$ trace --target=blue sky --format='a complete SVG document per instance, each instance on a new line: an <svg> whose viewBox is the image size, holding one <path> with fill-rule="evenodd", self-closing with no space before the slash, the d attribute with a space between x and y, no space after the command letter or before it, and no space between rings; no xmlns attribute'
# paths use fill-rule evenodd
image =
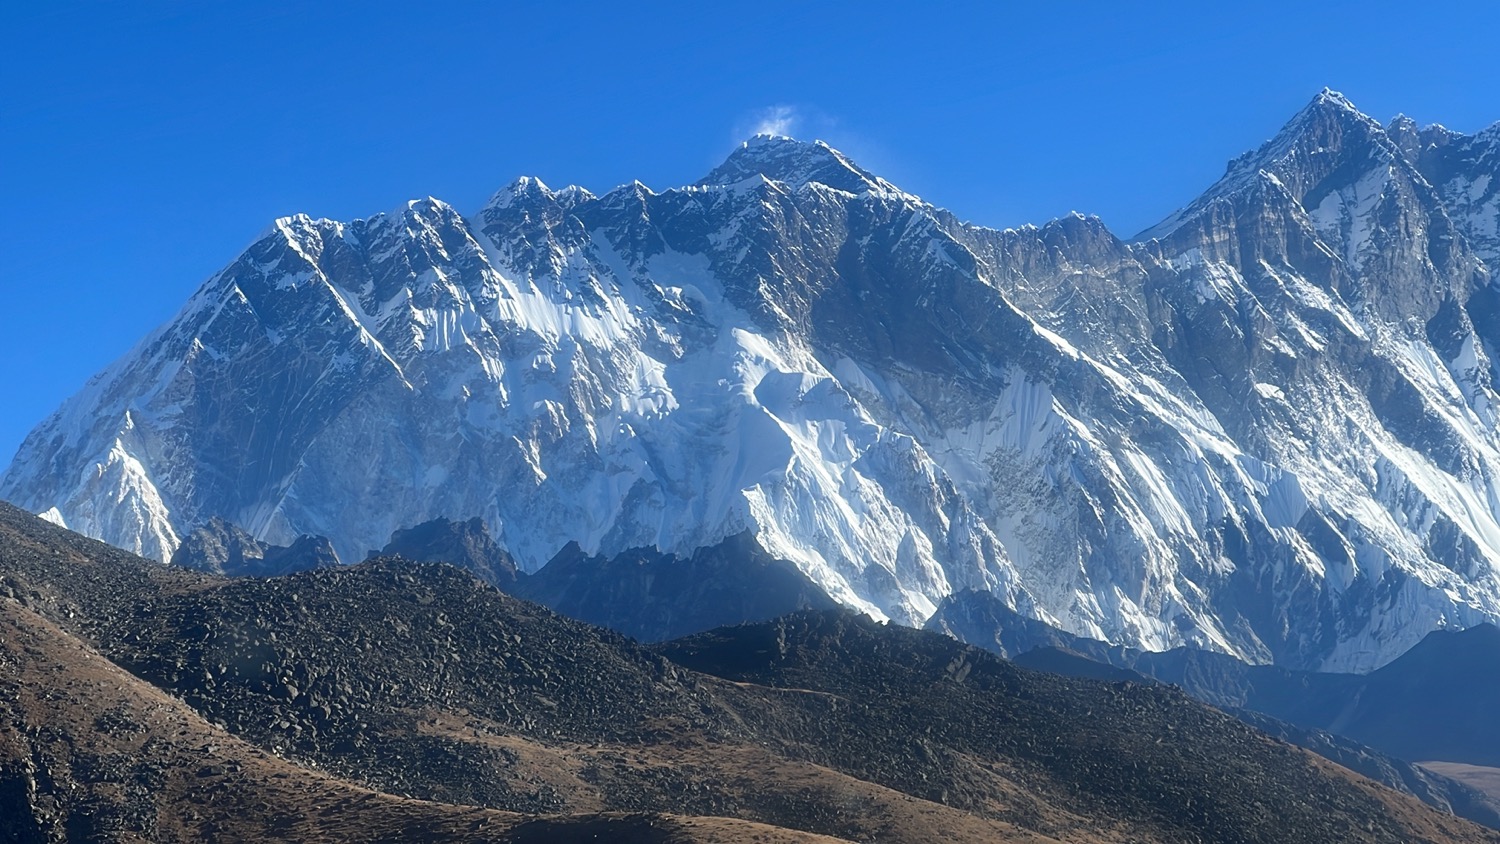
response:
<svg viewBox="0 0 1500 844"><path fill-rule="evenodd" d="M172 315L208 275L229 262L275 217L297 212L347 219L390 209L408 198L435 195L471 213L497 188L523 173L599 191L636 178L657 190L691 182L716 165L742 137L769 120L797 137L824 139L900 186L975 222L999 227L1044 221L1072 210L1098 214L1122 237L1135 233L1188 201L1222 173L1226 160L1262 141L1326 85L1382 121L1398 112L1470 133L1500 118L1499 4L1487 2L1365 3L953 3L926 10L909 3L633 3L277 3L173 2L85 3L15 0L0 5L0 464L6 463L27 431L96 372Z"/></svg>

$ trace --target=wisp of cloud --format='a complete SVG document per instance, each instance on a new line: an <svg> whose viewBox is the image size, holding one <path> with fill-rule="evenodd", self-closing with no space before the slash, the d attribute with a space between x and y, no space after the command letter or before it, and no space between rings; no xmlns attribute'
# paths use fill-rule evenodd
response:
<svg viewBox="0 0 1500 844"><path fill-rule="evenodd" d="M798 115L795 108L785 105L775 105L766 109L759 115L753 131L754 134L768 134L781 136L790 135L798 120Z"/></svg>

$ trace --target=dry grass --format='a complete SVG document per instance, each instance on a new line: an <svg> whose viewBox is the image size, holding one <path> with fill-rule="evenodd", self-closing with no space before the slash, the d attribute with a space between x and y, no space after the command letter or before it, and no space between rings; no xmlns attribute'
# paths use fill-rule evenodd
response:
<svg viewBox="0 0 1500 844"><path fill-rule="evenodd" d="M226 841L526 841L588 828L616 840L833 843L834 839L734 819L593 813L538 819L510 812L422 801L376 792L271 755L209 724L179 700L128 674L81 641L13 600L0 598L0 802L0 814L7 815L7 840L101 840L125 842ZM539 763L521 772L555 774ZM551 754L535 762L564 760Z"/></svg>
<svg viewBox="0 0 1500 844"><path fill-rule="evenodd" d="M1500 842L1500 835L1445 817L1164 689L1073 681L1025 672L949 640L838 614L810 613L677 646L673 659L491 591L450 568L388 562L269 581L218 581L153 566L0 506L0 817L22 825L13 840L197 841L202 840L645 841L950 841L997 842L1258 841Z"/></svg>
<svg viewBox="0 0 1500 844"><path fill-rule="evenodd" d="M1001 813L1022 806L1032 814L1045 814L1047 825L1057 831L1057 837L1028 831L1011 824L921 799L814 764L790 760L759 745L727 745L680 733L671 743L652 744L570 743L547 744L510 735L491 734L498 726L477 718L435 714L420 721L424 733L509 751L516 762L507 774L528 785L545 783L568 797L570 812L596 811L614 795L665 779L668 773L713 791L748 812L768 811L773 806L800 802L836 814L848 838L871 841L1080 842L1127 841L1131 837L1122 829L1118 835L1101 833L1098 822L1055 807L1039 807L1017 786L995 772L975 768L975 774L994 795L993 809Z"/></svg>

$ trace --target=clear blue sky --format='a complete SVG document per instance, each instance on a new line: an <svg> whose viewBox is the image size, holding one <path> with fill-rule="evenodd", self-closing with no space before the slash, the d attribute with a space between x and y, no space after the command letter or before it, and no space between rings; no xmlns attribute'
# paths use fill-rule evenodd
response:
<svg viewBox="0 0 1500 844"><path fill-rule="evenodd" d="M927 10L912 3L710 3L438 2L294 3L10 0L0 6L0 464L7 463L25 433L90 376L170 317L207 276L233 259L274 217L299 212L344 219L368 215L429 193L472 213L492 191L523 173L599 191L636 178L659 190L696 180L767 117L785 117L790 135L823 138L898 185L975 222L1001 227L1046 220L1074 209L1098 215L1125 237L1184 204L1222 173L1225 161L1265 139L1325 85L1383 121L1398 112L1470 133L1500 118L1500 4L1491 2L1075 3L954 3Z"/></svg>

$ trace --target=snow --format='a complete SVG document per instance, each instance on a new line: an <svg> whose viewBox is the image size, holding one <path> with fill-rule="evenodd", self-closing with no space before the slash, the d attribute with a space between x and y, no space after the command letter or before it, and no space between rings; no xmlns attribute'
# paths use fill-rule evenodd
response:
<svg viewBox="0 0 1500 844"><path fill-rule="evenodd" d="M1273 384L1262 382L1257 382L1252 386L1255 391L1261 398L1266 400L1285 401L1285 393L1281 388Z"/></svg>
<svg viewBox="0 0 1500 844"><path fill-rule="evenodd" d="M1384 199L1393 174L1389 168L1371 170L1349 187L1328 194L1317 207L1309 211L1309 216L1319 234L1326 240L1341 247L1337 252L1346 262L1357 269L1362 268L1368 244L1379 223L1373 216L1377 205Z"/></svg>
<svg viewBox="0 0 1500 844"><path fill-rule="evenodd" d="M171 523L169 512L143 464L128 449L125 439L135 427L127 415L122 435L111 444L105 455L85 469L68 501L48 510L69 513L65 522L74 530L90 535L110 537L116 545L146 557L165 561L178 544L178 535Z"/></svg>

